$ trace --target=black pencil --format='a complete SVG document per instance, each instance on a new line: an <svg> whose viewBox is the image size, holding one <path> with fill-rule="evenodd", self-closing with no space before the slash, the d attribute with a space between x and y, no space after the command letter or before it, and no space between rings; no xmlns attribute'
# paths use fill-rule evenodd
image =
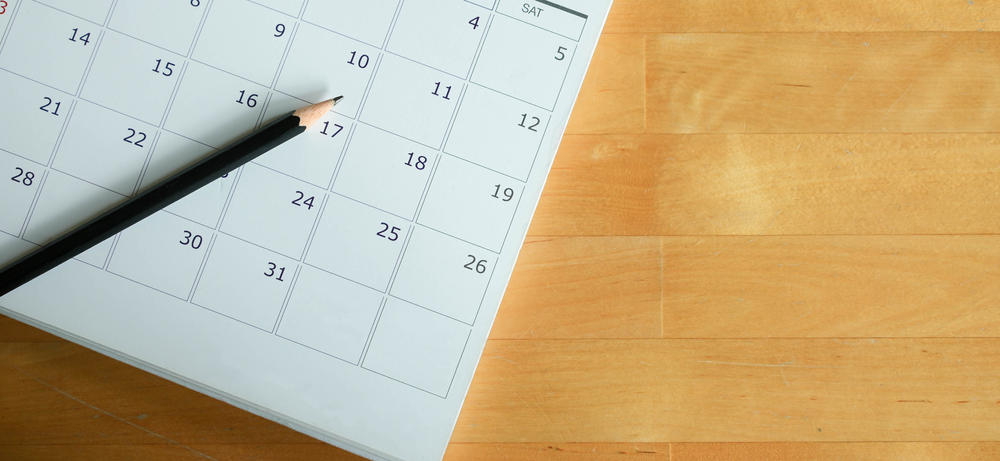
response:
<svg viewBox="0 0 1000 461"><path fill-rule="evenodd" d="M0 272L0 297L40 275L111 237L121 231L270 150L302 133L331 109L341 97L332 99L297 110L261 128L253 133L164 180L152 188L107 211L6 266Z"/></svg>

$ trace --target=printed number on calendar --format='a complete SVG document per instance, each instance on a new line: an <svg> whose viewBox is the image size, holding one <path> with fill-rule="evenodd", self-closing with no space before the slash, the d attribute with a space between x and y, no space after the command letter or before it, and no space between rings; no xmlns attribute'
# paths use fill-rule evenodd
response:
<svg viewBox="0 0 1000 461"><path fill-rule="evenodd" d="M7 9L8 3L6 0L0 0L0 15L1 15L5 14Z"/></svg>
<svg viewBox="0 0 1000 461"><path fill-rule="evenodd" d="M390 241L397 241L399 238L399 231L401 231L401 228L395 226L391 226L385 222L380 222L381 230L376 233L377 236L384 238Z"/></svg>
<svg viewBox="0 0 1000 461"><path fill-rule="evenodd" d="M43 111L51 114L55 116L59 116L59 111L61 104L61 102L54 101L51 97L43 97L46 103L38 108Z"/></svg>
<svg viewBox="0 0 1000 461"><path fill-rule="evenodd" d="M178 243L184 246L188 246L194 249L198 249L202 246L203 242L203 237L200 235L184 229L182 239Z"/></svg>
<svg viewBox="0 0 1000 461"><path fill-rule="evenodd" d="M126 128L130 134L123 139L124 142L128 143L140 148L145 147L143 143L147 138L146 133L136 130L132 128Z"/></svg>
<svg viewBox="0 0 1000 461"><path fill-rule="evenodd" d="M469 262L464 265L465 268L471 271L481 274L485 273L487 268L486 264L486 260L479 259L474 255L469 254L466 258L469 258Z"/></svg>
<svg viewBox="0 0 1000 461"><path fill-rule="evenodd" d="M31 186L34 182L35 177L35 173L30 171L25 170L20 167L15 167L16 174L9 179L15 182L21 184L25 186Z"/></svg>
<svg viewBox="0 0 1000 461"><path fill-rule="evenodd" d="M301 191L294 191L297 197L293 200L291 202L293 205L301 207L306 207L310 210L314 207L315 196L309 196L307 197L305 193Z"/></svg>
<svg viewBox="0 0 1000 461"><path fill-rule="evenodd" d="M511 201L514 197L514 190L509 187L504 187L498 183L495 187L494 194L493 192L492 197L507 202Z"/></svg>
<svg viewBox="0 0 1000 461"><path fill-rule="evenodd" d="M277 263L271 262L267 262L267 269L264 273L265 276L269 278L274 278L275 280L283 282L284 280L283 276L284 276L287 267L278 267Z"/></svg>

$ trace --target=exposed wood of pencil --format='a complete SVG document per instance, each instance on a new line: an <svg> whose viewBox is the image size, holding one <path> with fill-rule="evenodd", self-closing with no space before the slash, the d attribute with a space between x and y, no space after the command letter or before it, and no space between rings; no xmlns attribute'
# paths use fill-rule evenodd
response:
<svg viewBox="0 0 1000 461"><path fill-rule="evenodd" d="M19 259L0 271L0 296L5 294L107 239L233 170L300 134L327 113L340 97L300 109L268 125L176 174L149 190L130 199Z"/></svg>

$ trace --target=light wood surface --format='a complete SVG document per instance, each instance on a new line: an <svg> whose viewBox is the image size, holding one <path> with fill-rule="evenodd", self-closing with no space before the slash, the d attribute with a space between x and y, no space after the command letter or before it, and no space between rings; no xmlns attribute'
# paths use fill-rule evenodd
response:
<svg viewBox="0 0 1000 461"><path fill-rule="evenodd" d="M992 0L891 0L877 1L617 0L449 448L447 459L514 460L983 460L1000 458L1000 67L1000 5ZM0 328L0 459L187 460L354 459L349 455L275 424L4 318Z"/></svg>

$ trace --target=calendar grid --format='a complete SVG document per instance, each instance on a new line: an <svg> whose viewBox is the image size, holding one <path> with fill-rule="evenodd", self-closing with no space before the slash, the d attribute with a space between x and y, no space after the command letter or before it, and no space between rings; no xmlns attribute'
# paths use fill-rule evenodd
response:
<svg viewBox="0 0 1000 461"><path fill-rule="evenodd" d="M400 0L392 7L390 3L381 14L389 20L379 46L369 42L378 40L350 32L352 29L345 29L345 33L334 29L340 27L323 24L325 12L319 7L311 10L309 0L302 1L296 15L256 0L242 0L279 14L282 25L288 25L280 31L284 36L283 46L276 40L270 44L269 56L273 56L267 65L235 66L213 57L213 55L205 50L219 50L210 45L218 42L220 29L213 12L220 14L234 10L230 7L238 2L217 4L211 0L201 1L202 11L186 10L184 35L159 42L156 34L148 34L135 26L122 22L121 18L130 16L117 10L123 4L123 11L128 9L128 3L111 0L102 24L49 5L45 1L25 0L17 3L11 13L10 22L0 38L0 55L4 48L15 42L18 48L23 48L20 32L13 43L8 39L21 10L21 4L29 1L101 27L93 41L79 81L75 83L75 93L68 93L57 87L61 84L56 80L55 83L45 83L9 69L2 68L7 73L56 91L62 97L63 107L66 109L46 163L41 165L38 183L33 193L28 211L18 231L18 237L30 242L24 235L34 233L34 223L28 233L30 223L41 201L52 195L42 196L47 184L54 182L53 174L57 172L101 191L124 196L99 180L64 166L60 150L65 138L68 146L71 140L79 139L73 134L79 126L70 127L74 119L85 119L85 116L94 106L154 128L140 164L134 184L131 184L131 195L137 194L158 168L161 152L174 152L170 149L188 147L192 153L198 145L215 150L221 142L177 123L179 115L191 110L192 92L190 83L204 79L211 81L207 76L218 75L216 85L222 88L222 82L231 87L238 84L249 85L244 87L248 95L252 92L261 102L252 106L237 99L236 102L255 110L257 113L241 112L252 128L266 124L272 106L281 107L298 100L304 103L311 103L292 94L300 90L294 89L295 83L283 80L286 69L301 69L301 64L296 64L296 56L304 50L295 47L309 33L320 33L304 26L310 26L351 41L347 46L355 43L369 45L363 52L371 55L371 65L365 73L352 74L356 84L349 95L358 102L354 113L346 114L332 110L337 118L333 119L345 125L351 123L346 133L339 133L342 137L335 140L329 155L338 155L335 161L331 158L313 175L296 175L294 168L285 168L272 161L253 160L250 167L240 167L229 174L228 190L218 189L219 208L212 211L211 217L199 217L199 213L185 208L163 210L163 215L179 222L189 222L198 227L187 227L194 232L196 229L205 229L197 232L203 235L206 244L199 254L188 253L183 267L188 268L177 282L168 282L160 277L147 280L122 268L122 261L135 256L135 243L129 243L128 233L118 233L110 240L103 264L91 264L91 258L84 262L105 272L283 339L293 343L346 362L386 378L441 398L447 398L455 379L461 357L465 355L472 333L470 328L477 324L489 288L493 286L501 254L512 242L508 242L516 212L522 205L528 177L534 173L542 143L551 130L553 107L547 108L531 99L546 100L544 96L536 96L538 93L524 92L520 88L511 88L502 82L495 85L477 82L477 69L481 62L494 62L497 60L486 61L486 57L491 55L485 52L494 30L501 30L497 20L498 14L509 18L508 15L496 11L498 7L495 1L491 10L478 3L471 3L475 8L462 9L477 15L480 10L485 12L477 25L481 24L477 42L470 42L462 50L460 58L456 58L452 62L421 58L421 49L407 48L399 45L405 37L414 37L411 11L406 0ZM546 112L547 120L539 130L533 130L538 124L532 126L532 131L541 131L537 147L532 152L529 169L523 178L515 175L519 172L505 171L491 160L482 161L486 157L463 158L461 148L448 148L453 139L468 136L468 127L463 130L458 121L464 117L461 110L469 103L473 103L486 97L478 95L490 92ZM323 277L329 276L371 291L372 303L364 323L369 328L366 336L361 330L353 347L361 346L355 362L324 349L325 346L310 344L311 340L303 340L291 332L302 292L296 297L296 290L305 290L318 282L308 282L323 273ZM129 115L130 110L121 108L121 104L108 101L94 92L89 83L92 71L94 76L106 74L105 55L101 55L101 49L114 49L119 41L133 41L170 54L164 56L177 58L170 61L178 60L170 87L165 80L157 89L160 100L165 102L157 120L151 123L143 120L143 115ZM407 383L408 378L397 376L394 367L387 371L384 367L386 350L383 338L392 335L380 327L395 331L392 322L399 322L402 305L412 306L412 312L425 312L439 318L443 325L448 325L446 331L464 328L464 343L458 333L454 333L454 347L462 345L455 368L447 382L443 375L436 385L413 384L422 382L419 379ZM472 311L472 302L462 303L461 311L450 310L448 305L436 305L432 298L416 298L404 291L393 294L397 287L415 283L411 275L417 266L407 261L407 255L416 254L417 256L426 252L428 247L421 239L425 237L414 238L417 233L425 232L442 242L451 242L456 251L466 251L484 256L487 261L492 260L488 275L478 278L465 292L472 301L472 293L478 289L472 288L485 280L482 290L477 293L477 303ZM289 260L287 265L290 270L294 264L294 271L284 285L275 285L266 292L275 294L267 304L263 300L260 305L267 308L261 311L270 316L273 308L273 324L252 322L241 316L250 314L233 314L218 306L213 307L213 286L218 286L217 264L223 264L227 254L235 254L232 245L245 244L255 252L266 252ZM386 245L399 245L382 247L376 253L380 265L371 277L366 272L341 271L340 266L327 266L319 256L309 254L321 246L329 245L329 225L324 223L324 215L328 220L344 218L339 213L347 213L347 210L365 210L363 216L379 217L405 233L399 241L391 240ZM422 175L422 184L417 176L406 176L405 190L402 187L397 190L410 192L405 204L396 204L383 197L392 197L392 195L369 195L369 192L357 192L359 187L344 184L352 184L349 180L338 185L339 178L349 178L361 164L366 171L375 171L371 165L384 165L385 163L357 163L354 160L348 161L353 148L361 149L358 152L366 152L364 149L374 149L365 140L373 138L369 133L387 134L413 144L414 152L420 146L430 151L420 151L421 158L427 156L426 172L422 166L414 168ZM316 187L315 191L307 194L322 200L315 210L309 201L310 215L295 215L294 221L272 225L275 229L291 229L296 226L288 238L264 237L265 233L247 233L241 226L247 226L249 190L264 184L262 181L273 181L275 183L302 184L303 192L308 187ZM489 181L490 194L495 180L518 190L516 201L491 209L503 214L486 215L496 230L483 234L474 233L484 227L450 227L447 221L443 222L432 219L436 210L441 210L443 205L451 202L441 200L448 187L455 187L459 193L478 191L471 183L454 182L456 172L468 172ZM440 106L427 107L431 123L425 137L411 129L405 129L398 120L386 117L386 95L392 95L393 74L401 69L412 70L420 76L436 77L439 74L443 83L437 83L443 94L447 84L448 92ZM562 73L555 99L559 100L568 79L568 71ZM569 68L576 62L579 45L574 45L565 65ZM367 222L342 224L339 220L336 226L351 227L361 233ZM176 48L186 47L187 53L182 56L170 48L171 43L178 43ZM516 160L523 159L523 166L528 164L527 154L517 150ZM254 9L259 18L272 17L262 9ZM11 152L14 156L33 163L38 163L22 154ZM396 185L391 182L394 177L372 179L386 181L389 188ZM552 83L548 88L554 89L555 79L559 76L550 74L548 81ZM66 181L62 176L56 176L56 185ZM461 30L456 26L457 23L451 22L451 30ZM283 326L286 316L291 324ZM376 182L370 187L377 188L382 186ZM184 39L190 35L190 43L184 43ZM76 49L82 61L82 49ZM416 113L424 109L414 105ZM494 194L494 198L504 200L504 197ZM268 81L269 84L258 84L257 81ZM28 16L36 16L30 8ZM467 68L463 68L465 60L469 60ZM524 93L519 97L508 93ZM406 92L397 92L406 99ZM266 209L262 208L261 216L265 216ZM418 101L428 101L429 95ZM400 109L410 109L401 103ZM375 259L364 264L376 264ZM296 245L302 242L301 252ZM26 72L37 77L37 72ZM272 74L270 66L276 63ZM350 104L343 110L350 111ZM51 79L43 75L39 79ZM186 287L181 291L178 284ZM236 218L243 215L242 222ZM372 344L377 343L373 353ZM474 200L466 203L481 203ZM431 93L438 96L436 89ZM328 180L323 178L329 172ZM184 285L191 279L191 285ZM489 199L481 201L484 205ZM367 8L367 4L358 8ZM375 288L384 282L381 288Z"/></svg>

